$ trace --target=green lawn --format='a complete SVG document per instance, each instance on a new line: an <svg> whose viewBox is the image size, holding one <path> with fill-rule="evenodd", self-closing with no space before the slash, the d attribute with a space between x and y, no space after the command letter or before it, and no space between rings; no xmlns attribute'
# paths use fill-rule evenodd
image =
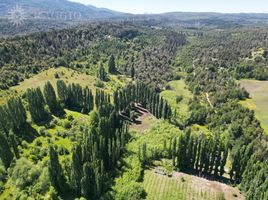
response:
<svg viewBox="0 0 268 200"><path fill-rule="evenodd" d="M244 80L240 81L241 86L245 88L250 94L251 99L248 99L244 101L241 101L241 104L246 107L250 109L255 111L256 115L256 117L261 123L262 128L264 129L267 134L268 134L268 81L245 80Z"/></svg>
<svg viewBox="0 0 268 200"><path fill-rule="evenodd" d="M183 118L188 117L188 105L189 101L192 97L192 95L190 91L186 88L186 85L184 81L182 80L175 80L177 81L172 81L167 84L171 87L171 90L166 90L162 92L161 91L161 96L168 101L168 103L172 106L173 110L177 110L178 115L182 117ZM176 97L178 96L182 96L183 98L178 104L176 101Z"/></svg>

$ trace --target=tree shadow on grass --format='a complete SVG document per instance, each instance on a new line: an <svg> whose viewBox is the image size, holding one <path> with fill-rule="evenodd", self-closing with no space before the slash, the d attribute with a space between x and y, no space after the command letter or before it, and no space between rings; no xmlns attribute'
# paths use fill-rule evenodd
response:
<svg viewBox="0 0 268 200"><path fill-rule="evenodd" d="M203 172L194 170L183 170L185 171L181 171L181 172L191 175L206 179L212 181L216 181L229 185L232 183L231 179L221 176L217 176L213 174Z"/></svg>
<svg viewBox="0 0 268 200"><path fill-rule="evenodd" d="M19 130L19 134L21 135L22 139L28 142L29 143L31 143L36 137L40 136L38 132L29 124L28 123L24 126L26 127L21 130Z"/></svg>

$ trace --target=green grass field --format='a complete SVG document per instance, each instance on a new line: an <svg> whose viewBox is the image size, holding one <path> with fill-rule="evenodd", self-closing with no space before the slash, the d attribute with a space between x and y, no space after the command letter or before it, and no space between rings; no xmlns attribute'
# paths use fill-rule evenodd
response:
<svg viewBox="0 0 268 200"><path fill-rule="evenodd" d="M199 187L192 182L191 177L188 176L183 179L183 182L181 178L173 178L162 175L155 174L152 170L146 170L145 172L143 185L147 194L146 199L151 200L190 200L194 199L199 200L220 200L222 196L222 193L214 191L212 187L211 189Z"/></svg>
<svg viewBox="0 0 268 200"><path fill-rule="evenodd" d="M168 101L168 103L172 106L173 110L177 110L178 115L182 117L183 118L188 116L188 103L192 96L191 92L186 88L186 85L184 81L182 80L175 80L177 81L172 81L167 84L171 87L171 90L166 90L162 92L161 91L161 96ZM182 96L182 100L178 103L176 101L177 96Z"/></svg>
<svg viewBox="0 0 268 200"><path fill-rule="evenodd" d="M268 135L268 87L268 81L245 80L240 81L241 86L245 88L250 94L251 99L248 99L244 101L241 101L241 104L246 107L250 109L255 111L256 115L256 117L261 123L262 127Z"/></svg>
<svg viewBox="0 0 268 200"><path fill-rule="evenodd" d="M50 81L56 90L56 84L57 80L62 80L68 83L75 83L79 84L84 87L86 86L90 88L95 92L95 86L96 80L94 76L88 75L68 68L60 67L58 68L51 68L36 75L30 78L25 80L18 85L10 88L6 91L0 91L0 105L5 103L10 97L19 95L26 91L29 88L34 88L39 87L42 89L47 81ZM125 86L125 84L131 80L125 76L121 75L109 75L109 81L103 82L104 86L103 89L107 92L114 92L117 88L121 88ZM55 79L55 74L58 74L59 78Z"/></svg>

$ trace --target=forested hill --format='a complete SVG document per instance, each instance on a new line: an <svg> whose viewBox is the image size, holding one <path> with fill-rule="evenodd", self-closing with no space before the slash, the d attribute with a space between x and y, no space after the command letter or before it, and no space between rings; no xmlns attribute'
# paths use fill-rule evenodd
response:
<svg viewBox="0 0 268 200"><path fill-rule="evenodd" d="M0 6L1 4L0 11L0 16L7 16L12 9L17 6L21 7L25 11L27 16L29 16L36 13L37 12L41 13L44 12L49 12L52 18L54 13L54 18L57 13L63 14L64 13L71 13L82 18L82 19L99 18L104 18L111 17L121 14L118 12L106 9L103 9L92 6L87 6L83 4L73 2L66 0L2 0Z"/></svg>
<svg viewBox="0 0 268 200"><path fill-rule="evenodd" d="M11 86L16 85L24 79L43 70L53 66L55 67L62 66L68 67L93 74L95 74L96 69L106 62L110 55L113 54L118 58L119 72L125 74L130 74L131 67L135 67L137 78L147 83L154 83L160 87L167 81L172 79L174 75L170 66L172 58L175 56L177 47L186 44L185 35L168 30L156 30L151 28L141 27L126 23L94 23L92 24L66 29L32 34L32 35L0 40L0 71L1 75L0 80L0 89L6 89ZM76 64L81 62L84 64Z"/></svg>
<svg viewBox="0 0 268 200"><path fill-rule="evenodd" d="M0 3L0 36L8 36L20 34L25 34L35 32L46 31L49 29L59 29L67 27L71 25L90 21L101 20L107 19L108 20L120 17L126 14L103 8L99 8L92 6L88 6L66 0L2 0Z"/></svg>

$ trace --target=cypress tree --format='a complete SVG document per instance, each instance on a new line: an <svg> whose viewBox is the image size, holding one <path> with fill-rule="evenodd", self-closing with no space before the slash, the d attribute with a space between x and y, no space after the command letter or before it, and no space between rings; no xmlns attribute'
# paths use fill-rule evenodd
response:
<svg viewBox="0 0 268 200"><path fill-rule="evenodd" d="M11 151L7 140L4 134L0 131L0 157L6 169L9 167L11 162L13 158L13 155Z"/></svg>
<svg viewBox="0 0 268 200"><path fill-rule="evenodd" d="M66 189L66 181L63 172L63 170L59 162L58 154L52 146L50 146L49 151L49 174L51 182L54 187L58 192L63 193Z"/></svg>
<svg viewBox="0 0 268 200"><path fill-rule="evenodd" d="M29 109L33 122L37 123L45 121L48 119L48 115L46 111L45 110L44 106L45 104L43 95L39 87L35 89L28 89L26 94L27 96L29 107Z"/></svg>
<svg viewBox="0 0 268 200"><path fill-rule="evenodd" d="M11 125L11 121L10 116L9 114L6 106L0 106L0 129L1 131L2 129L7 136L9 129L10 131Z"/></svg>
<svg viewBox="0 0 268 200"><path fill-rule="evenodd" d="M98 70L97 69L97 74L96 74L98 78L102 81L106 81L107 79L107 74L105 70L105 69L102 64L101 64Z"/></svg>
<svg viewBox="0 0 268 200"><path fill-rule="evenodd" d="M64 81L60 80L58 80L57 83L57 90L58 96L61 102L67 103L66 102L68 97L67 86Z"/></svg>
<svg viewBox="0 0 268 200"><path fill-rule="evenodd" d="M51 112L51 113L55 114L60 111L60 107L57 101L57 99L55 91L51 83L49 82L47 82L44 87L44 95L46 103L48 106Z"/></svg>
<svg viewBox="0 0 268 200"><path fill-rule="evenodd" d="M225 171L224 168L226 164L228 155L228 143L226 142L224 146L223 156L222 157L220 165L220 176L224 176L223 175Z"/></svg>
<svg viewBox="0 0 268 200"><path fill-rule="evenodd" d="M130 74L133 81L135 77L135 69L133 65L131 67L131 71Z"/></svg>
<svg viewBox="0 0 268 200"><path fill-rule="evenodd" d="M87 162L83 165L82 170L83 168L83 176L81 180L81 195L86 198L91 198L95 196L95 183L94 172L90 163L88 162Z"/></svg>
<svg viewBox="0 0 268 200"><path fill-rule="evenodd" d="M115 59L114 55L111 55L111 56L108 63L108 69L109 73L115 73L116 72Z"/></svg>
<svg viewBox="0 0 268 200"><path fill-rule="evenodd" d="M71 185L73 189L78 196L80 196L81 190L81 186L82 172L83 174L82 167L82 150L80 145L75 145L72 150L72 156L71 181Z"/></svg>
<svg viewBox="0 0 268 200"><path fill-rule="evenodd" d="M17 131L18 131L24 128L27 122L26 123L27 118L25 109L20 98L13 98L8 101L6 111L7 111L7 115L5 116L11 121L8 123L12 123L12 127L9 128L11 128Z"/></svg>
<svg viewBox="0 0 268 200"><path fill-rule="evenodd" d="M19 159L19 155L18 144L15 137L13 130L11 129L9 132L9 141L10 147L11 147L16 158L17 159Z"/></svg>

